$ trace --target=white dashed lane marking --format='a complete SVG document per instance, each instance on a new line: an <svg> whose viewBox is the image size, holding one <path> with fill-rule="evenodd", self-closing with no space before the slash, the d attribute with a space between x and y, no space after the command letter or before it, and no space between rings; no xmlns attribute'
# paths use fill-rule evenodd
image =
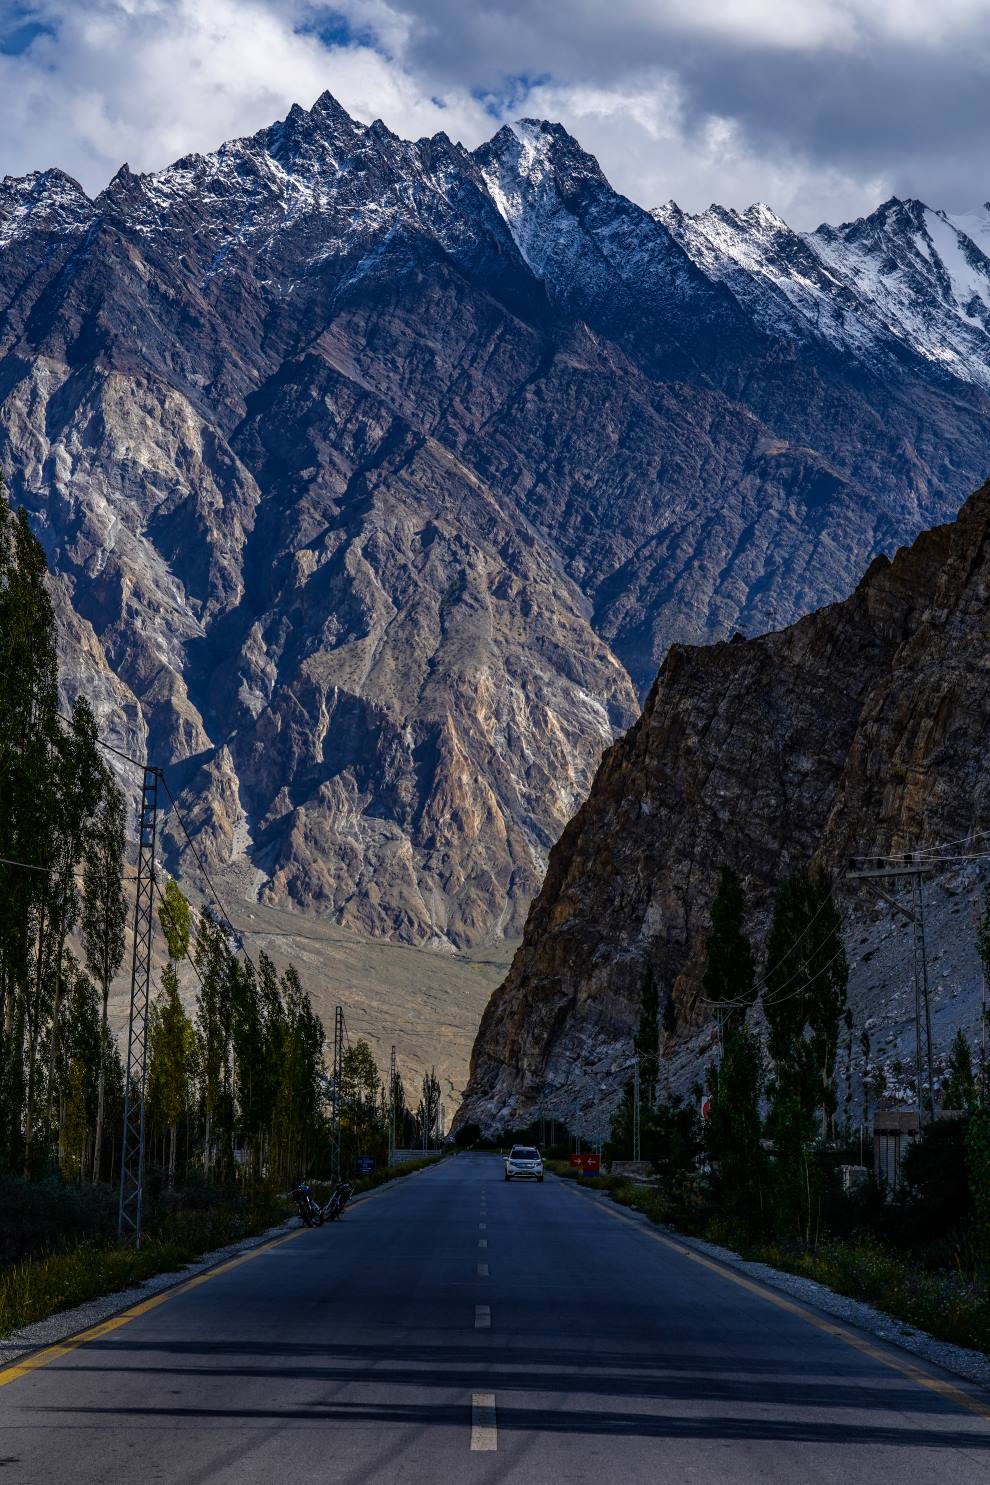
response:
<svg viewBox="0 0 990 1485"><path fill-rule="evenodd" d="M497 1427L495 1403L495 1393L474 1393L472 1397L472 1413L471 1450L485 1452L497 1451Z"/></svg>
<svg viewBox="0 0 990 1485"><path fill-rule="evenodd" d="M487 1249L488 1244L486 1239L483 1238L478 1240L478 1249Z"/></svg>
<svg viewBox="0 0 990 1485"><path fill-rule="evenodd" d="M475 1310L475 1329L486 1329L491 1328L491 1307L488 1305L476 1305Z"/></svg>
<svg viewBox="0 0 990 1485"><path fill-rule="evenodd" d="M487 1263L479 1263L477 1269L478 1277L489 1278L489 1267Z"/></svg>

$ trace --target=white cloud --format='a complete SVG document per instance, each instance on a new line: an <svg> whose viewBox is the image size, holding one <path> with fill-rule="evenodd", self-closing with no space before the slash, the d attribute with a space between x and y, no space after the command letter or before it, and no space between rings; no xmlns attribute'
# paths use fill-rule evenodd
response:
<svg viewBox="0 0 990 1485"><path fill-rule="evenodd" d="M89 191L98 190L126 158L133 170L157 170L188 151L210 151L225 139L258 129L284 115L295 101L307 106L328 87L357 118L381 117L400 132L416 135L446 128L484 138L492 120L466 90L452 90L443 107L432 101L420 82L377 50L361 45L325 45L314 32L300 29L311 14L303 7L269 5L256 0L137 0L42 0L33 13L52 33L39 35L24 54L0 57L0 169L13 174L57 164L78 177Z"/></svg>
<svg viewBox="0 0 990 1485"><path fill-rule="evenodd" d="M472 147L492 132L501 118L527 114L558 118L598 157L613 183L647 207L672 197L692 211L718 199L739 207L764 198L800 226L860 214L893 190L959 210L990 195L983 177L983 116L990 19L986 0L777 0L493 0L482 6L459 0L333 0L333 10L319 0L27 0L29 17L44 29L19 55L0 55L0 170L16 174L57 163L97 191L125 158L138 171L159 168L178 156L260 128L329 88L354 115L367 121L377 116L406 137L444 130Z"/></svg>

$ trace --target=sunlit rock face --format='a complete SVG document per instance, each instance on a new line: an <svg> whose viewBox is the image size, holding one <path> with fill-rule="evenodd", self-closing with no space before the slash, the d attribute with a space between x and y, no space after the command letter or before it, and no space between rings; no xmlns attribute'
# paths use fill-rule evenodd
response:
<svg viewBox="0 0 990 1485"><path fill-rule="evenodd" d="M877 557L851 597L766 637L670 650L638 723L606 754L587 800L558 843L508 977L492 998L482 1022L461 1117L492 1129L525 1122L554 1089L579 1090L585 1101L615 1083L614 1068L628 1062L648 979L663 1002L672 997L676 1030L664 1050L684 1089L704 1075L711 1053L698 1033L712 1018L700 991L704 941L720 865L731 862L744 878L754 928L765 927L773 893L790 871L814 861L832 870L844 906L862 1029L885 1019L894 983L881 977L865 988L861 971L891 932L889 913L876 932L876 910L863 916L843 875L850 854L883 855L975 840L956 851L979 850L990 825L990 662L990 483L970 498L955 521L924 534L891 561ZM959 856L945 850L947 884L933 883L932 908L945 917L945 895L961 894ZM937 952L931 968L936 1018L959 987L938 985ZM557 1106L558 1118L573 1113L581 1101L573 1092ZM908 988L910 965L892 968ZM694 1060L679 1055L679 1042L693 1045Z"/></svg>
<svg viewBox="0 0 990 1485"><path fill-rule="evenodd" d="M445 948L519 934L554 843L586 794L604 749L628 727L669 646L774 628L850 591L867 561L946 514L982 473L987 380L975 299L951 356L944 284L938 329L915 334L925 277L913 258L901 276L903 312L842 341L828 328L845 308L851 263L920 241L912 208L838 232L814 250L822 284L838 284L835 315L770 314L759 296L768 272L750 264L750 285L670 213L649 214L613 191L596 164L561 127L532 120L502 131L473 155L441 135L414 143L352 120L328 94L268 129L145 177L123 168L95 201L57 169L0 184L0 463L15 500L28 506L57 574L66 693L92 695L107 736L166 765L205 858L239 890L273 904L315 909L352 928ZM183 835L170 826L162 838L173 868L189 867ZM923 218L928 252L950 250L938 221Z"/></svg>

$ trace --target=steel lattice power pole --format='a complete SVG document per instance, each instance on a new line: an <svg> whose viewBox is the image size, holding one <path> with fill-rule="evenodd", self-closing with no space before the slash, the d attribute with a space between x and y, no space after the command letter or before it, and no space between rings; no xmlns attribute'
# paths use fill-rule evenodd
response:
<svg viewBox="0 0 990 1485"><path fill-rule="evenodd" d="M141 1241L143 1191L145 1168L145 1097L148 1051L148 1021L154 912L156 827L159 770L145 767L139 827L127 1055L125 1074L122 1151L118 1217L118 1235L120 1239L133 1237L138 1248Z"/></svg>
<svg viewBox="0 0 990 1485"><path fill-rule="evenodd" d="M334 1180L339 1180L341 1172L341 1088L344 1051L344 1026L343 1007L338 1005L335 1009L333 1067L333 1127L332 1166L331 1175Z"/></svg>
<svg viewBox="0 0 990 1485"><path fill-rule="evenodd" d="M388 1163L391 1164L395 1148L396 1131L397 1078L396 1055L396 1049L393 1044L391 1048L390 1071L389 1143L388 1154Z"/></svg>
<svg viewBox="0 0 990 1485"><path fill-rule="evenodd" d="M640 1158L640 1064L638 1056L634 1062L633 1093L633 1160L638 1162Z"/></svg>

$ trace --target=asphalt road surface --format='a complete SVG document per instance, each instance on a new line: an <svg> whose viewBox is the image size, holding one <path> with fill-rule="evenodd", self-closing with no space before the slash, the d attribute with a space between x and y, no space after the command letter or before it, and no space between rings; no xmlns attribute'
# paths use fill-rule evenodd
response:
<svg viewBox="0 0 990 1485"><path fill-rule="evenodd" d="M559 1182L504 1184L496 1157L461 1156L375 1193L331 1227L290 1237L222 1267L91 1338L0 1384L0 1482L173 1482L177 1485L296 1485L307 1481L409 1485L509 1481L525 1485L733 1485L737 1482L945 1485L990 1479L990 1397L718 1265L692 1257L653 1230Z"/></svg>

